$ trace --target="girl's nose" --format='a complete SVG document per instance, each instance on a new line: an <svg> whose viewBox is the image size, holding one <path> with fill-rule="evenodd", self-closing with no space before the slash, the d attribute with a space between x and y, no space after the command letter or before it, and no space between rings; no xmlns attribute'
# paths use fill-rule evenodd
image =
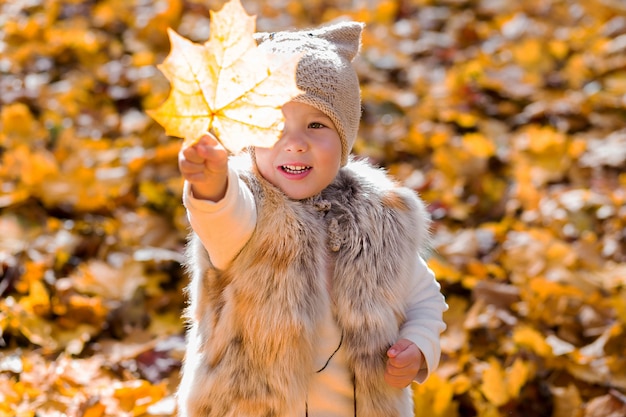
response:
<svg viewBox="0 0 626 417"><path fill-rule="evenodd" d="M308 148L308 144L306 140L301 135L296 132L288 131L285 129L281 138L283 145L284 150L288 152L305 152Z"/></svg>

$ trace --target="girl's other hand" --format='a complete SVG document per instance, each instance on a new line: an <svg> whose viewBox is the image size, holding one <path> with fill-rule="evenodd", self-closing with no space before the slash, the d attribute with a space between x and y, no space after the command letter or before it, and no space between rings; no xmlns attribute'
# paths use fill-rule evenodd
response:
<svg viewBox="0 0 626 417"><path fill-rule="evenodd" d="M388 359L384 377L386 382L390 385L397 388L405 388L415 379L422 366L424 359L422 352L414 343L406 339L399 339L387 352Z"/></svg>

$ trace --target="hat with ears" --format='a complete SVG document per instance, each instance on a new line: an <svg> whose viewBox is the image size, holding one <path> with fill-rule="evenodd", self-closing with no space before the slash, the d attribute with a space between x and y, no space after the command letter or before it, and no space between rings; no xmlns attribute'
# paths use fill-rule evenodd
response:
<svg viewBox="0 0 626 417"><path fill-rule="evenodd" d="M345 21L309 30L285 31L270 33L258 33L254 35L260 48L275 54L289 54L302 53L296 72L296 84L305 93L292 100L313 106L331 118L338 131L342 146L342 166L346 164L353 145L356 139L361 115L361 101L359 79L351 63L359 51L364 23Z"/></svg>

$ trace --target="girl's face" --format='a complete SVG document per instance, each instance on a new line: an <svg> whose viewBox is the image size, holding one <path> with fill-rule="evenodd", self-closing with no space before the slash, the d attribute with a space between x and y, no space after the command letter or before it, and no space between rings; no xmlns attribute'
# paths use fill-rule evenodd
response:
<svg viewBox="0 0 626 417"><path fill-rule="evenodd" d="M341 165L341 153L342 149L340 137L335 126L329 117L319 110L307 104L296 102L288 102L282 108L285 118L284 129L281 137L272 148L255 148L256 164L262 176L272 184L280 189L290 198L299 200L311 197L319 193L333 181Z"/></svg>

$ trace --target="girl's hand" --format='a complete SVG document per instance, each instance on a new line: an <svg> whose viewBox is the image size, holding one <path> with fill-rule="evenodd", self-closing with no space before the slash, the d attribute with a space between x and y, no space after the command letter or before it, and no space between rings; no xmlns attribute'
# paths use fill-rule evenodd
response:
<svg viewBox="0 0 626 417"><path fill-rule="evenodd" d="M195 144L181 149L179 153L178 162L180 171L184 179L188 181L191 185L191 190L195 198L213 201L218 201L222 199L226 193L228 176L228 153L226 150L213 135L207 133Z"/></svg>
<svg viewBox="0 0 626 417"><path fill-rule="evenodd" d="M414 380L421 368L424 360L423 354L417 346L412 342L406 339L399 339L387 352L388 359L384 377L386 382L392 387L401 388L405 388Z"/></svg>

